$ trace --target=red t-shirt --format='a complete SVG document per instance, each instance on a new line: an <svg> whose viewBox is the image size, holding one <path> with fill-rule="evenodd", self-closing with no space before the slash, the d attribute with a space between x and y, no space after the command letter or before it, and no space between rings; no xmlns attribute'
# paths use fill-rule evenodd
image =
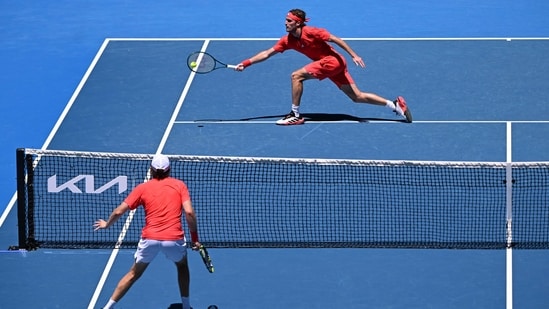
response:
<svg viewBox="0 0 549 309"><path fill-rule="evenodd" d="M182 204L190 199L188 189L185 183L172 177L168 177L161 180L153 179L139 185L129 194L125 201L132 210L141 205L144 207L145 215L145 225L142 231L142 238L147 238L157 240L178 240L183 238L184 234L182 227L181 219L183 212Z"/></svg>
<svg viewBox="0 0 549 309"><path fill-rule="evenodd" d="M330 34L326 29L307 26L303 26L301 29L301 37L297 38L290 34L281 38L273 47L274 50L281 53L289 49L293 49L305 55L315 62L327 56L335 56L338 58L343 58L331 45L326 42L330 39Z"/></svg>

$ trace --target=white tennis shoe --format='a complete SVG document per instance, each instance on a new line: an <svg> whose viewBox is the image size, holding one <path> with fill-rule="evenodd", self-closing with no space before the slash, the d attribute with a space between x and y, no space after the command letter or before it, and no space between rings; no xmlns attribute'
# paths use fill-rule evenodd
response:
<svg viewBox="0 0 549 309"><path fill-rule="evenodd" d="M300 125L304 123L305 121L303 117L296 117L293 111L292 111L283 118L277 121L276 122L277 125Z"/></svg>

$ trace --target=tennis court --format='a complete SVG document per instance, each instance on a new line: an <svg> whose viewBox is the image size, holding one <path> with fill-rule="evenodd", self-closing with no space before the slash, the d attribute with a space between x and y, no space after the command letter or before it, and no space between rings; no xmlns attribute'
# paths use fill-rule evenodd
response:
<svg viewBox="0 0 549 309"><path fill-rule="evenodd" d="M304 126L280 127L273 123L290 109L289 73L308 62L296 52L287 52L239 73L222 69L206 75L191 75L184 60L190 52L204 49L226 63L236 63L272 45L283 32L283 16L288 4L265 4L259 17L255 1L244 1L235 11L249 14L258 26L250 33L245 26L221 27L235 23L234 19L220 12L177 10L175 1L153 7L143 3L133 6L121 2L113 5L110 12L96 4L80 15L96 18L93 40L78 37L79 48L63 50L69 67L57 72L47 61L51 46L42 53L45 71L61 75L60 92L38 88L37 94L50 93L58 102L40 120L38 142L24 138L17 146L66 150L178 155L340 159L503 162L511 161L549 161L547 137L549 130L546 79L549 69L546 57L549 51L548 27L535 21L549 11L549 6L533 2L519 8L492 1L481 7L470 1L453 6L426 0L414 5L401 2L388 5L351 0L349 9L342 12L303 6L312 19L310 25L322 25L343 38L365 59L367 69L349 68L359 88L389 97L405 95L414 116L414 124L404 124L387 109L352 103L329 82L307 81L301 111L308 120ZM547 278L547 250L512 250L512 264L507 250L387 249L302 249L210 249L217 272L209 275L197 254L191 254L191 296L194 309L214 304L222 308L543 308L549 303ZM134 251L41 249L29 252L1 251L0 307L65 308L99 308L105 303L121 276L129 269ZM178 296L173 265L160 256L118 305L122 308L177 308ZM372 16L372 29L359 28L360 15L352 10L353 6L388 14L396 9L421 18L384 28L382 20ZM0 250L17 243L17 213L14 206L0 226ZM72 3L64 7L18 8L11 14L1 12L16 21L18 16L29 18L44 11L52 18L77 9ZM188 21L160 26L147 10L166 19L188 17ZM98 26L101 22L124 12L124 23ZM443 26L434 29L425 22L434 18ZM16 147L2 150L13 161ZM510 25L499 17L511 16L518 22ZM149 27L130 28L142 19ZM192 20L199 25L195 33L189 33ZM18 98L6 87L8 98ZM16 186L12 176L6 188ZM464 18L447 19L451 13ZM35 52L41 48L37 43L32 43ZM177 32L174 25L187 28ZM513 287L510 305L509 284ZM9 201L13 191L4 194ZM69 31L58 36L70 37Z"/></svg>

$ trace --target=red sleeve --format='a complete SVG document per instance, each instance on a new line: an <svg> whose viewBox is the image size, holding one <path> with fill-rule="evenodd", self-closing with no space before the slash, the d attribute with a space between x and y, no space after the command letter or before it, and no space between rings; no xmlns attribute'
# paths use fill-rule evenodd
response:
<svg viewBox="0 0 549 309"><path fill-rule="evenodd" d="M273 49L278 52L281 53L288 49L288 38L289 37L285 36L281 38L280 38L278 42L273 46Z"/></svg>
<svg viewBox="0 0 549 309"><path fill-rule="evenodd" d="M181 182L182 186L181 191L181 195L182 203L186 203L185 202L190 200L190 195L188 189L188 188L184 182Z"/></svg>
<svg viewBox="0 0 549 309"><path fill-rule="evenodd" d="M328 41L330 37L330 34L326 29L322 28L309 27L308 29L311 34L316 37L324 41Z"/></svg>
<svg viewBox="0 0 549 309"><path fill-rule="evenodd" d="M142 195L143 187L144 184L141 184L136 187L132 191L126 198L124 201L128 205L131 210L135 209L142 204L141 195Z"/></svg>

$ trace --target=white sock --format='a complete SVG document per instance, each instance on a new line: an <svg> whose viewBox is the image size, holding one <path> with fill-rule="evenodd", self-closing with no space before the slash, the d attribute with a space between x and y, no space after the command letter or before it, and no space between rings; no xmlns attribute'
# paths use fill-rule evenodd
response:
<svg viewBox="0 0 549 309"><path fill-rule="evenodd" d="M185 309L191 309L189 297L182 297L184 296L181 297L182 303L182 308Z"/></svg>
<svg viewBox="0 0 549 309"><path fill-rule="evenodd" d="M298 117L300 116L299 109L299 105L292 105L292 112L296 115L294 116Z"/></svg>
<svg viewBox="0 0 549 309"><path fill-rule="evenodd" d="M386 107L390 108L391 110L395 110L396 108L395 104L393 104L395 103L389 100L386 100Z"/></svg>
<svg viewBox="0 0 549 309"><path fill-rule="evenodd" d="M108 303L102 308L107 309L113 309L116 307L114 307L116 303L117 302L111 299L109 299Z"/></svg>

